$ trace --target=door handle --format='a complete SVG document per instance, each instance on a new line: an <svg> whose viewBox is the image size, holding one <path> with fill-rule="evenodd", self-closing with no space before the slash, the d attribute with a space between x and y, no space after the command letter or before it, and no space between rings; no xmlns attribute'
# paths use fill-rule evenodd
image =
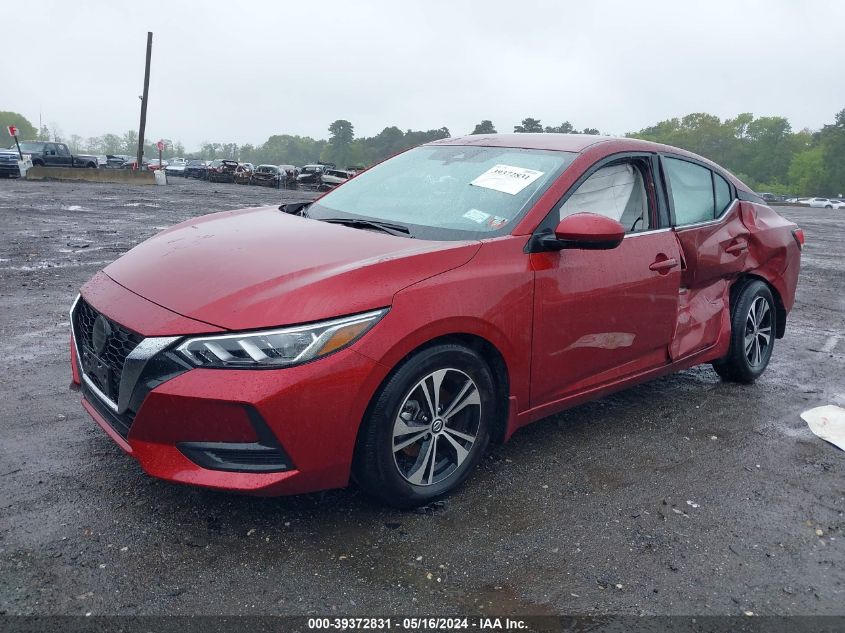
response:
<svg viewBox="0 0 845 633"><path fill-rule="evenodd" d="M738 254L748 249L748 244L747 240L741 238L736 240L730 245L726 247L725 252L731 254Z"/></svg>
<svg viewBox="0 0 845 633"><path fill-rule="evenodd" d="M671 269L678 266L678 261L674 258L667 258L669 259L659 260L654 262L648 267L652 271L656 271L661 273L666 272Z"/></svg>

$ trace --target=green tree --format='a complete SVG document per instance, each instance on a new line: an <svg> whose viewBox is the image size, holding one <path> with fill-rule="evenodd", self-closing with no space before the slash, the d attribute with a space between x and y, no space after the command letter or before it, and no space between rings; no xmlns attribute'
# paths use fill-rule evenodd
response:
<svg viewBox="0 0 845 633"><path fill-rule="evenodd" d="M108 133L100 137L102 140L102 148L101 153L108 154L128 154L134 156L137 152L137 136L134 142L134 149L130 152L125 152L124 139L121 137L112 133Z"/></svg>
<svg viewBox="0 0 845 633"><path fill-rule="evenodd" d="M833 124L824 126L818 136L826 169L823 185L818 192L824 195L839 196L845 194L845 108L837 113Z"/></svg>
<svg viewBox="0 0 845 633"><path fill-rule="evenodd" d="M754 120L748 124L746 133L749 144L743 166L753 177L755 182L776 183L785 183L794 153L790 142L791 132L791 127L787 119L780 117L762 117Z"/></svg>
<svg viewBox="0 0 845 633"><path fill-rule="evenodd" d="M83 148L83 141L82 137L76 134L72 134L69 138L68 144L70 148L72 153L76 154L82 152Z"/></svg>
<svg viewBox="0 0 845 633"><path fill-rule="evenodd" d="M5 136L7 133L5 127L9 125L15 125L18 129L18 136L19 140L32 140L36 139L38 132L34 126L22 115L18 113L9 111L0 111L0 132Z"/></svg>
<svg viewBox="0 0 845 633"><path fill-rule="evenodd" d="M483 120L477 124L471 134L475 135L480 134L496 134L497 132L491 120Z"/></svg>
<svg viewBox="0 0 845 633"><path fill-rule="evenodd" d="M599 130L597 128L593 128L587 127L588 128L584 128L584 130L580 133L587 135L599 135L601 134Z"/></svg>
<svg viewBox="0 0 845 633"><path fill-rule="evenodd" d="M348 165L352 156L352 144L355 138L354 131L354 126L348 120L336 120L328 128L330 135L328 144L323 151L321 158L326 162L332 162L341 167Z"/></svg>
<svg viewBox="0 0 845 633"><path fill-rule="evenodd" d="M823 147L815 147L795 155L791 162L788 172L788 178L790 186L798 195L815 195L821 191L825 181L825 161Z"/></svg>
<svg viewBox="0 0 845 633"><path fill-rule="evenodd" d="M122 137L122 153L132 156L136 156L138 149L138 133L134 130L127 130ZM145 154L146 152L146 143L145 145Z"/></svg>
<svg viewBox="0 0 845 633"><path fill-rule="evenodd" d="M559 133L563 134L578 133L569 121L565 121L565 122L558 126L545 126L545 133ZM525 125L525 121L523 121L523 125Z"/></svg>
<svg viewBox="0 0 845 633"><path fill-rule="evenodd" d="M539 120L528 117L522 120L521 125L514 127L514 133L542 133L544 130Z"/></svg>

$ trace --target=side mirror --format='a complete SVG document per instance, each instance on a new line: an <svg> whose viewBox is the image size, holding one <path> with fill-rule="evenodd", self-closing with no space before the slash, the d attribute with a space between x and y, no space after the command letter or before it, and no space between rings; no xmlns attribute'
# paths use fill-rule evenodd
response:
<svg viewBox="0 0 845 633"><path fill-rule="evenodd" d="M568 216L560 221L553 234L546 234L539 236L539 250L559 250L567 248L590 250L607 250L616 248L621 244L626 232L625 227L619 222L605 216L587 212L582 212Z"/></svg>

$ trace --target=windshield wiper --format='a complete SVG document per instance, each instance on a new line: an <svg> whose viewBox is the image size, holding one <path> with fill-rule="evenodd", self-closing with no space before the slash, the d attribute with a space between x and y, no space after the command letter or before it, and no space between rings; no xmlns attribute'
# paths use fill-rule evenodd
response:
<svg viewBox="0 0 845 633"><path fill-rule="evenodd" d="M333 223L356 228L369 229L373 229L393 235L413 238L409 229L405 226L381 221L357 218L329 218L320 220L329 223Z"/></svg>

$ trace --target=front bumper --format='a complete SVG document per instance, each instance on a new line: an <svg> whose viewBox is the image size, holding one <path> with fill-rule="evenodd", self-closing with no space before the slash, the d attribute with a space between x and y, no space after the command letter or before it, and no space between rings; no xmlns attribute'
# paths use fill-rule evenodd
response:
<svg viewBox="0 0 845 633"><path fill-rule="evenodd" d="M82 373L74 339L71 344L74 381L82 386L82 404L89 414L122 449L138 460L143 470L152 476L175 482L258 495L296 494L348 485L357 431L372 395L386 373L379 364L349 348L301 366L268 370L174 369L168 349L159 352L135 391L135 402L125 414L117 414L97 392L91 389ZM101 313L113 318L106 305L88 300Z"/></svg>

